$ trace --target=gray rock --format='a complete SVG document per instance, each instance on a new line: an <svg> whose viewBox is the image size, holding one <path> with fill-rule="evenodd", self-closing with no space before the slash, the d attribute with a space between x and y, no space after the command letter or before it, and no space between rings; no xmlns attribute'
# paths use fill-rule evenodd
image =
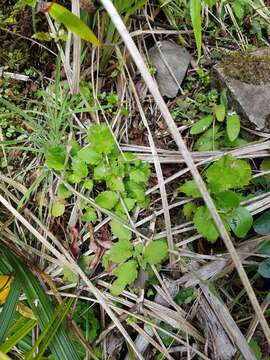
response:
<svg viewBox="0 0 270 360"><path fill-rule="evenodd" d="M176 97L182 83L184 79L189 65L191 60L191 56L186 49L181 47L174 42L166 41L160 41L154 46L149 50L149 58L150 60L156 68L157 72L156 74L156 78L161 94L170 98Z"/></svg>
<svg viewBox="0 0 270 360"><path fill-rule="evenodd" d="M257 82L255 78L248 82L232 77L234 63L225 65L221 63L216 65L213 70L215 83L220 87L228 89L229 100L230 104L241 116L243 120L243 125L252 129L261 131L270 132L270 81L268 80L270 75L265 73L263 79L260 73ZM263 59L264 63L270 60L270 56L269 49L254 52L252 55L252 66L256 66L253 70L253 76L256 76L256 71L261 71L258 67L263 65L259 65L263 55L268 57ZM228 75L228 70L231 66L230 75ZM262 71L269 71L267 68ZM249 71L247 64L247 71Z"/></svg>

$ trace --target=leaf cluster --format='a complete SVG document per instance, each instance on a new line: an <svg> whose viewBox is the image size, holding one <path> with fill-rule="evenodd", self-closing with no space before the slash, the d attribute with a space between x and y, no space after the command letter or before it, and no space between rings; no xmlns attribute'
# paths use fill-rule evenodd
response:
<svg viewBox="0 0 270 360"><path fill-rule="evenodd" d="M216 207L227 230L233 232L238 238L244 238L250 229L253 223L252 215L246 209L240 205L242 194L233 190L240 189L249 184L251 177L251 169L250 164L246 161L233 158L232 155L226 155L214 163L207 168L204 174L208 189L215 203ZM183 210L184 214L187 219L192 219L197 231L205 237L209 242L213 243L219 238L219 233L214 223L210 213L206 206L199 206L193 202L185 205ZM200 199L201 195L194 180L187 182L180 187L180 191L195 199Z"/></svg>

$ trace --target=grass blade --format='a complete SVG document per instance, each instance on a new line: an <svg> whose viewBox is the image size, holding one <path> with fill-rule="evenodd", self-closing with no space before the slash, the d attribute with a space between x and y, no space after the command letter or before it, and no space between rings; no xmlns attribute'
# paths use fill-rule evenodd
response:
<svg viewBox="0 0 270 360"><path fill-rule="evenodd" d="M21 289L21 285L19 279L15 278L15 279L12 283L10 291L1 313L0 314L0 344L5 340L7 332L13 320L15 314L17 302L18 302Z"/></svg>
<svg viewBox="0 0 270 360"><path fill-rule="evenodd" d="M36 278L30 270L24 266L24 264L7 249L3 249L3 252L12 266L23 287L29 305L38 321L38 323L42 331L43 331L53 316L54 312L53 306L49 298ZM62 326L60 326L53 339L50 345L51 352L56 360L79 360L79 356L74 347L73 344L64 330Z"/></svg>
<svg viewBox="0 0 270 360"><path fill-rule="evenodd" d="M64 303L59 305L59 306L55 313L51 319L48 323L30 351L25 358L25 360L33 360L31 359L39 360L43 357L42 356L46 350L52 340L67 314L73 302L73 299L69 299L68 303L66 304ZM37 357L33 358L33 355L38 348L39 348L38 355ZM40 346L40 345L44 339L45 339L44 343Z"/></svg>
<svg viewBox="0 0 270 360"><path fill-rule="evenodd" d="M195 39L198 55L198 59L200 59L201 55L202 37L202 33L201 14L201 0L191 0L190 7L190 12L194 33Z"/></svg>

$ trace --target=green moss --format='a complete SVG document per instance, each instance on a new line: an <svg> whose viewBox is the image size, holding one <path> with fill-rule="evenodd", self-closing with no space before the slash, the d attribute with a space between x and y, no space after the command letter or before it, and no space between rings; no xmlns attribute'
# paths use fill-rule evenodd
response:
<svg viewBox="0 0 270 360"><path fill-rule="evenodd" d="M261 85L266 84L270 82L270 52L255 53L245 52L234 52L225 58L222 63L224 70L225 75L227 75L233 78L249 84L257 85Z"/></svg>

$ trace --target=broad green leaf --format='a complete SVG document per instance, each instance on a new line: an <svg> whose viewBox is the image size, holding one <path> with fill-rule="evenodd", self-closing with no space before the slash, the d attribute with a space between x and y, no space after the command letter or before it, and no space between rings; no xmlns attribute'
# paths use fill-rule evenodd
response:
<svg viewBox="0 0 270 360"><path fill-rule="evenodd" d="M62 202L58 201L54 202L53 204L51 213L53 217L58 217L63 215L65 211L65 206Z"/></svg>
<svg viewBox="0 0 270 360"><path fill-rule="evenodd" d="M206 206L200 206L195 213L193 220L195 228L196 228L198 232L210 242L215 243L219 236L219 234L213 221L210 213Z"/></svg>
<svg viewBox="0 0 270 360"><path fill-rule="evenodd" d="M87 164L91 165L95 165L99 164L102 159L101 154L93 150L94 149L90 146L89 146L85 148L84 148L79 151L77 155L79 159L83 161Z"/></svg>
<svg viewBox="0 0 270 360"><path fill-rule="evenodd" d="M197 186L195 181L193 180L189 180L191 181L188 181L179 188L180 192L181 192L193 198L200 198L201 196L201 194Z"/></svg>
<svg viewBox="0 0 270 360"><path fill-rule="evenodd" d="M82 220L86 222L91 222L95 223L97 219L97 216L95 210L91 207L87 207L85 212L83 213Z"/></svg>
<svg viewBox="0 0 270 360"><path fill-rule="evenodd" d="M143 185L144 184L139 184L132 181L127 181L126 184L126 189L131 197L135 199L139 202L141 203L142 202L145 200L145 189Z"/></svg>
<svg viewBox="0 0 270 360"><path fill-rule="evenodd" d="M89 191L90 192L92 192L94 184L92 180L90 179L86 179L83 184L83 187Z"/></svg>
<svg viewBox="0 0 270 360"><path fill-rule="evenodd" d="M183 206L183 213L186 219L187 220L191 220L197 208L197 206L192 202L188 203Z"/></svg>
<svg viewBox="0 0 270 360"><path fill-rule="evenodd" d="M64 282L69 284L73 283L77 283L78 279L78 276L71 270L70 269L67 265L64 265L62 271L63 276L63 280Z"/></svg>
<svg viewBox="0 0 270 360"><path fill-rule="evenodd" d="M151 174L151 171L148 163L143 163L136 169L130 172L129 177L130 175L130 180L135 182L138 183L146 183L149 178Z"/></svg>
<svg viewBox="0 0 270 360"><path fill-rule="evenodd" d="M56 21L64 25L67 29L75 34L81 38L99 47L100 42L90 28L77 16L64 7L56 3L51 3L49 2L44 4L44 11L48 12L52 17Z"/></svg>
<svg viewBox="0 0 270 360"><path fill-rule="evenodd" d="M124 182L123 181L121 177L114 176L110 176L112 177L106 181L107 185L110 190L118 192L124 192L125 190Z"/></svg>
<svg viewBox="0 0 270 360"><path fill-rule="evenodd" d="M123 200L125 205L127 209L127 211L131 211L134 207L136 202L137 201L131 198L124 198ZM118 213L125 213L125 211L123 206L120 201L116 206L115 211Z"/></svg>
<svg viewBox="0 0 270 360"><path fill-rule="evenodd" d="M205 172L206 177L210 188L212 192L221 192L226 190L233 189L241 188L249 184L251 177L251 168L249 164L246 160L241 160L233 158L231 154L224 156L209 167Z"/></svg>
<svg viewBox="0 0 270 360"><path fill-rule="evenodd" d="M231 2L231 5L234 13L238 20L242 21L244 17L245 13L245 8L248 3L248 1L246 0L235 0Z"/></svg>
<svg viewBox="0 0 270 360"><path fill-rule="evenodd" d="M85 178L88 174L88 168L85 162L78 158L73 158L72 161L71 167L73 171L73 173L81 177L81 178Z"/></svg>
<svg viewBox="0 0 270 360"><path fill-rule="evenodd" d="M215 106L214 110L216 118L219 122L223 122L225 118L225 115L226 111L225 107L222 103L220 104Z"/></svg>
<svg viewBox="0 0 270 360"><path fill-rule="evenodd" d="M117 237L120 240L131 240L132 236L132 232L128 229L124 227L121 223L114 219L110 222L110 224L111 230L113 235Z"/></svg>
<svg viewBox="0 0 270 360"><path fill-rule="evenodd" d="M216 205L219 210L226 210L238 208L240 204L240 196L234 192L229 190L213 194L214 201Z"/></svg>
<svg viewBox="0 0 270 360"><path fill-rule="evenodd" d="M260 165L260 169L263 171L269 171L270 169L270 159L268 158L269 159L264 159Z"/></svg>
<svg viewBox="0 0 270 360"><path fill-rule="evenodd" d="M220 131L220 127L217 125L213 128L211 128L205 131L199 138L196 142L195 145L195 149L199 151L212 151L217 149L220 143L220 139L224 136L224 131Z"/></svg>
<svg viewBox="0 0 270 360"><path fill-rule="evenodd" d="M270 278L270 258L267 258L267 259L260 263L259 268L258 266L258 270L259 274L265 278Z"/></svg>
<svg viewBox="0 0 270 360"><path fill-rule="evenodd" d="M115 142L112 134L110 130L106 124L103 123L99 125L92 125L89 131L88 136L91 146L94 150L95 151L100 154L104 153L105 154L109 154L114 150L115 146Z"/></svg>
<svg viewBox="0 0 270 360"><path fill-rule="evenodd" d="M245 237L252 226L253 222L253 218L251 214L243 207L239 207L236 209L231 213L229 215L227 219L228 222L230 227L236 236L240 238L244 238Z"/></svg>
<svg viewBox="0 0 270 360"><path fill-rule="evenodd" d="M72 192L67 189L64 184L60 184L57 191L57 196L60 198L64 199L69 198L72 194Z"/></svg>
<svg viewBox="0 0 270 360"><path fill-rule="evenodd" d="M110 260L116 263L121 263L125 261L131 257L133 252L133 247L131 243L127 240L121 239L116 243L114 243L111 249L110 254Z"/></svg>
<svg viewBox="0 0 270 360"><path fill-rule="evenodd" d="M168 255L168 246L166 241L160 240L152 240L146 247L144 252L144 256L148 263L151 265L159 264L160 263L166 259Z"/></svg>
<svg viewBox="0 0 270 360"><path fill-rule="evenodd" d="M112 174L112 172L110 166L104 163L100 163L99 165L94 168L94 173L93 178L96 180L108 180L111 178Z"/></svg>
<svg viewBox="0 0 270 360"><path fill-rule="evenodd" d="M119 199L119 197L117 193L110 191L104 191L97 196L95 200L98 205L108 210L112 210L117 203Z"/></svg>
<svg viewBox="0 0 270 360"><path fill-rule="evenodd" d="M201 56L202 36L201 14L201 0L191 0L190 5L190 11L191 19L193 27L198 55L198 60Z"/></svg>
<svg viewBox="0 0 270 360"><path fill-rule="evenodd" d="M48 167L52 168L54 170L59 171L63 169L64 167L66 156L66 151L64 146L62 145L56 145L58 146L53 146L48 149L45 154L45 157Z"/></svg>
<svg viewBox="0 0 270 360"><path fill-rule="evenodd" d="M240 132L240 121L239 116L235 113L231 114L228 114L226 120L226 128L228 137L231 142L232 142L237 139L238 136Z"/></svg>
<svg viewBox="0 0 270 360"><path fill-rule="evenodd" d="M212 123L214 119L212 115L207 115L195 123L192 127L190 131L190 134L193 135L199 134L207 130Z"/></svg>
<svg viewBox="0 0 270 360"><path fill-rule="evenodd" d="M263 215L262 215L254 221L254 223L253 227L256 233L260 235L269 235L270 233L270 210L263 212Z"/></svg>
<svg viewBox="0 0 270 360"><path fill-rule="evenodd" d="M116 296L121 294L123 290L124 290L126 286L132 283L136 280L138 274L137 269L138 263L134 260L130 260L125 263L120 265L115 269L113 270L113 274L117 276L117 279L114 281L110 290L112 294Z"/></svg>
<svg viewBox="0 0 270 360"><path fill-rule="evenodd" d="M267 240L263 242L257 246L257 252L261 254L270 256L270 240Z"/></svg>

